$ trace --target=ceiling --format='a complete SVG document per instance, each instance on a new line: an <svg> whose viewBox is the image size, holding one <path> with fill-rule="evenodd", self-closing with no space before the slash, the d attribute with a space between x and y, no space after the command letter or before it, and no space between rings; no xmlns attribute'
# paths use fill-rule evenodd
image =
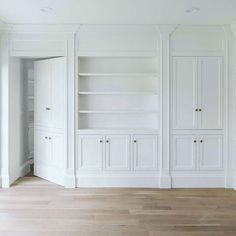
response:
<svg viewBox="0 0 236 236"><path fill-rule="evenodd" d="M0 20L6 23L21 24L106 24L226 24L236 22L236 0L0 0ZM195 13L186 13L186 10L192 7L200 8L200 11Z"/></svg>

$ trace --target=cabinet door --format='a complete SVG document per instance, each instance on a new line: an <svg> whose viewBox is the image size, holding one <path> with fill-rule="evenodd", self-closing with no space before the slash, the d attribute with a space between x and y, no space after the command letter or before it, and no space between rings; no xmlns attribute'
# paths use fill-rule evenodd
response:
<svg viewBox="0 0 236 236"><path fill-rule="evenodd" d="M197 140L197 136L193 135L173 135L172 158L173 156L172 163L172 169L175 170L196 170L196 166L197 148L198 143Z"/></svg>
<svg viewBox="0 0 236 236"><path fill-rule="evenodd" d="M197 107L197 80L196 76L197 60L195 57L173 57L173 76L172 84L173 94L172 98L173 120L173 129L193 129L197 128L197 114L195 110Z"/></svg>
<svg viewBox="0 0 236 236"><path fill-rule="evenodd" d="M102 169L102 165L103 145L103 137L99 135L82 135L78 137L77 151L79 160L78 161L78 169L85 170L100 170Z"/></svg>
<svg viewBox="0 0 236 236"><path fill-rule="evenodd" d="M200 161L199 166L200 164L200 170L222 170L223 168L223 151L222 136L220 135L202 135L204 136L200 136L200 146L199 157Z"/></svg>
<svg viewBox="0 0 236 236"><path fill-rule="evenodd" d="M222 58L216 57L202 57L198 59L198 88L199 96L198 107L202 111L197 113L199 113L199 129L222 129L222 86L223 88L222 79Z"/></svg>
<svg viewBox="0 0 236 236"><path fill-rule="evenodd" d="M158 166L158 154L157 152L158 140L156 135L135 135L133 138L133 145L134 165L134 170L139 170L146 171L153 170L157 170Z"/></svg>
<svg viewBox="0 0 236 236"><path fill-rule="evenodd" d="M56 58L34 62L35 74L35 124L40 126L58 128L63 128L64 123L66 114L65 106L66 100L65 93L66 95L66 67L65 58Z"/></svg>
<svg viewBox="0 0 236 236"><path fill-rule="evenodd" d="M107 135L105 139L105 162L105 166L106 170L129 170L130 168L130 136L128 135Z"/></svg>

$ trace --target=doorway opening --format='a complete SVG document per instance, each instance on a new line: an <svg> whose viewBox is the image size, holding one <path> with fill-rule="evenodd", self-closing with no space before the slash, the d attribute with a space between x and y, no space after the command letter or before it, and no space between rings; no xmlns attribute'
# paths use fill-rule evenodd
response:
<svg viewBox="0 0 236 236"><path fill-rule="evenodd" d="M65 167L66 159L66 102L66 61L65 57L44 58L26 58L10 57L9 84L10 105L9 113L10 125L9 129L10 135L9 144L10 148L9 157L9 181L12 185L18 178L26 176L31 177L36 176L57 184L64 186Z"/></svg>

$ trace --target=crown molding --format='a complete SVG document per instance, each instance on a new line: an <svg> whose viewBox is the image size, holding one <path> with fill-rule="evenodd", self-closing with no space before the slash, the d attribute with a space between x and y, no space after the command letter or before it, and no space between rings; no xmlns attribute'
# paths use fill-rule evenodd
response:
<svg viewBox="0 0 236 236"><path fill-rule="evenodd" d="M231 29L234 35L235 38L236 36L236 23L232 23L230 26Z"/></svg>
<svg viewBox="0 0 236 236"><path fill-rule="evenodd" d="M177 24L175 25L156 25L156 28L162 36L162 38L169 38L170 35L177 29L178 25Z"/></svg>
<svg viewBox="0 0 236 236"><path fill-rule="evenodd" d="M5 23L0 20L0 33L5 31L6 25Z"/></svg>
<svg viewBox="0 0 236 236"><path fill-rule="evenodd" d="M64 33L73 34L78 30L79 26L78 24L57 25L35 25L27 24L29 25L19 24L5 24L5 28L8 32L13 33Z"/></svg>

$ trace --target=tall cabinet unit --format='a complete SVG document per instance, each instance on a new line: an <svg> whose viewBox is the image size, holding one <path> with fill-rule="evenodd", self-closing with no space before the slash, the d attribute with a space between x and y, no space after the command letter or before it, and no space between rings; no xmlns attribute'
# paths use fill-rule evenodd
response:
<svg viewBox="0 0 236 236"><path fill-rule="evenodd" d="M65 90L66 84L66 59L62 57L58 58L36 61L34 64L34 69L35 81L34 85L35 97L34 108L35 106L34 115L34 151L35 155L34 168L35 175L64 186L64 180L66 156L66 134L65 130L66 126L66 94Z"/></svg>
<svg viewBox="0 0 236 236"><path fill-rule="evenodd" d="M224 145L223 107L224 101L223 96L224 92L223 69L223 56L174 56L172 59L172 130L171 152L172 180L173 187L224 187Z"/></svg>
<svg viewBox="0 0 236 236"><path fill-rule="evenodd" d="M77 184L79 186L158 186L158 155L159 145L158 140L159 118L159 88L158 59L154 56L140 56L132 57L124 56L120 57L112 56L102 56L98 57L94 56L78 56L78 78L77 89L78 87L77 112Z"/></svg>

